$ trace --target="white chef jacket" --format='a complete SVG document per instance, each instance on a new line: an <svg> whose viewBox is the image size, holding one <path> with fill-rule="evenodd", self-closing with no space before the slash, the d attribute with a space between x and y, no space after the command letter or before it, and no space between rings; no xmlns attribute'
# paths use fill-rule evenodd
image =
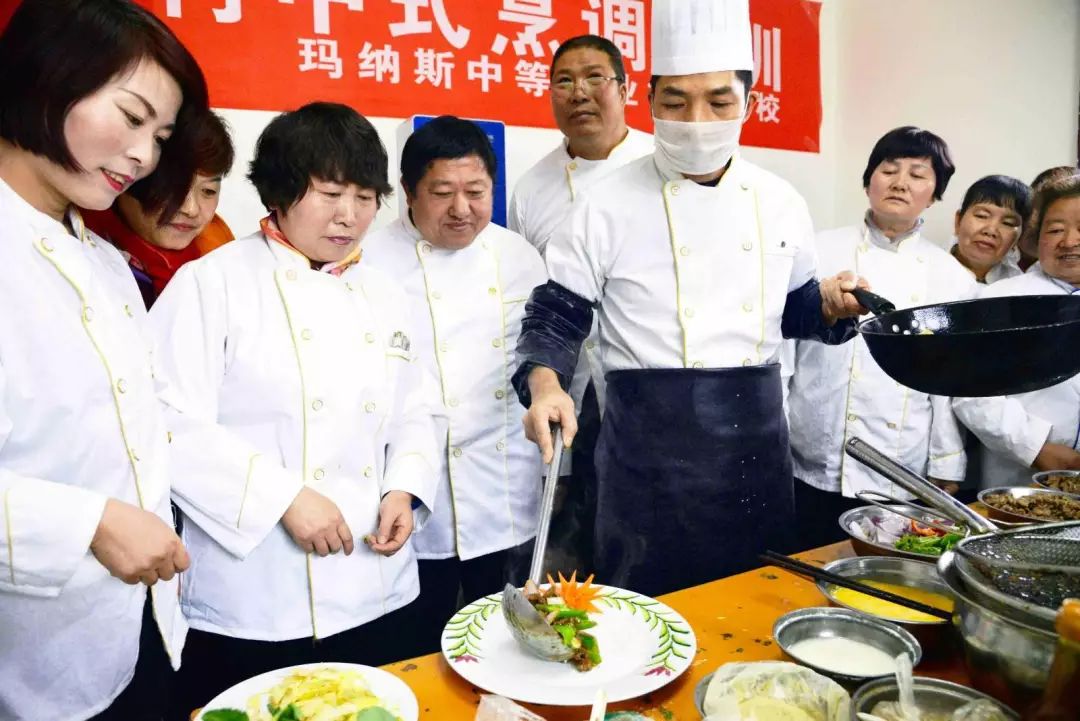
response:
<svg viewBox="0 0 1080 721"><path fill-rule="evenodd" d="M233 637L274 641L312 636L323 637L361 625L407 604L418 595L417 569L411 543L390 558L374 553L361 539L376 530L380 498L391 490L407 491L428 505L434 496L434 432L410 345L413 335L404 294L374 269L356 264L339 277L312 269L303 255L258 233L228 244L181 268L152 308L151 321L156 334L160 371L171 385L166 399L174 453L174 495L186 518L182 535L194 560L183 579L181 603L192 627ZM355 551L322 557L302 552L278 521L304 484L335 502L354 535ZM428 511L421 509L416 513L421 523Z"/></svg>
<svg viewBox="0 0 1080 721"><path fill-rule="evenodd" d="M509 214L509 228L525 237L543 256L551 238L558 228L569 220L573 204L587 189L630 162L652 154L654 150L653 135L629 128L626 136L602 161L572 157L568 150L568 139L564 138L558 147L538 161L518 182L511 200ZM596 347L599 340L597 320L594 318L593 328L583 344L579 363L569 390L576 407L580 408L590 375L595 387L599 410L603 412L606 385L600 369L599 353Z"/></svg>
<svg viewBox="0 0 1080 721"><path fill-rule="evenodd" d="M918 473L945 480L963 480L966 463L962 435L947 398L929 395L904 387L885 374L871 356L861 336L839 347L800 341L795 345L795 362L787 397L791 445L795 476L817 488L853 497L857 491L877 491L900 497L905 493L875 472L844 454L844 444L855 435ZM894 302L898 309L962 299L974 294L975 280L952 256L916 231L895 243L875 243L869 226L861 224L819 233L816 239L820 273L827 276L847 269L866 279L875 292Z"/></svg>
<svg viewBox="0 0 1080 721"><path fill-rule="evenodd" d="M652 368L722 368L774 363L781 340L780 326L787 295L815 277L812 223L804 200L789 183L736 155L716 187L703 186L687 179L655 156L644 157L612 173L574 206L571 222L557 231L547 249L546 260L551 279L598 305L601 371Z"/></svg>
<svg viewBox="0 0 1080 721"><path fill-rule="evenodd" d="M59 222L36 210L0 180L0 358L0 719L84 719L103 711L130 682L137 659L146 587L114 579L88 549L109 497L150 510L171 526L166 431L156 396L144 305L127 263L114 248L86 229L75 211L70 216L76 238ZM177 601L177 579L152 586L154 613L166 648L178 667L186 629Z"/></svg>
<svg viewBox="0 0 1080 721"><path fill-rule="evenodd" d="M1031 465L1046 442L1080 448L1080 375L1048 388L1016 395L984 398L953 398L953 408L960 421L976 435L983 445L980 449L982 464L981 488L1029 484L1034 470ZM1037 262L1025 274L984 287L979 297L1074 294L1080 290L1045 273Z"/></svg>
<svg viewBox="0 0 1080 721"><path fill-rule="evenodd" d="M435 515L414 540L418 556L425 559L457 557L466 560L519 545L535 536L542 477L542 460L535 445L526 439L521 419L525 412L509 382L515 369L514 355L526 301L533 288L547 281L541 256L519 235L489 222L468 248L447 251L430 245L406 215L365 240L363 264L369 264L394 279L410 298L415 316L414 352L438 392L439 480Z"/></svg>

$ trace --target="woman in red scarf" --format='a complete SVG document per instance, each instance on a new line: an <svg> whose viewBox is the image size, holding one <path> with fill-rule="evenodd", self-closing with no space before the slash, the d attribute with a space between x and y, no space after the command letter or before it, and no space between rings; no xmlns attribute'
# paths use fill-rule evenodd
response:
<svg viewBox="0 0 1080 721"><path fill-rule="evenodd" d="M228 131L219 116L208 112L201 124L197 141L196 162L198 169L183 204L171 218L162 218L163 196L152 175L148 180L133 185L130 190L119 197L110 210L83 213L88 227L114 244L128 260L148 309L180 266L233 239L233 235L224 221L216 215L222 178L233 165L234 151Z"/></svg>

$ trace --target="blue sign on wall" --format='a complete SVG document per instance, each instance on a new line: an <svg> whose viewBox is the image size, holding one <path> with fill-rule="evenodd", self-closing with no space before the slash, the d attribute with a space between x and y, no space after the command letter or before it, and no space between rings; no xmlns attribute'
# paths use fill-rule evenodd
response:
<svg viewBox="0 0 1080 721"><path fill-rule="evenodd" d="M494 186L494 199L492 222L507 227L507 209L508 205L506 175L506 157L505 124L499 121L466 118L481 128L487 135L492 145L497 163L497 171ZM397 156L400 164L401 153L407 136L437 116L414 115L399 128L398 137L398 151ZM401 213L405 213L404 193L401 201Z"/></svg>

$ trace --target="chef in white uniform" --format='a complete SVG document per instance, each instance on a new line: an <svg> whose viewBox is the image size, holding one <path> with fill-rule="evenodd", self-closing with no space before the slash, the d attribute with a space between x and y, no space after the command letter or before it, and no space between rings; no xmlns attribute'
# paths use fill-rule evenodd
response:
<svg viewBox="0 0 1080 721"><path fill-rule="evenodd" d="M844 443L855 435L890 455L893 459L943 484L955 484L964 479L965 459L963 436L946 397L931 396L903 387L880 370L861 337L843 347L828 347L815 343L797 343L788 400L799 522L799 546L807 549L838 540L843 532L835 520L844 509L866 504L854 497L858 491L878 491L901 497L904 492L872 470L844 455ZM875 291L901 308L951 301L968 297L974 292L974 279L948 253L923 235L921 213L943 194L955 169L944 141L928 131L903 126L884 135L872 150L862 180L871 206L860 224L821 233L816 238L819 267L824 274L851 267L874 286Z"/></svg>
<svg viewBox="0 0 1080 721"><path fill-rule="evenodd" d="M1018 179L1002 175L990 175L978 180L969 187L954 220L955 242L950 251L954 259L970 272L978 283L987 285L1023 274L1018 264L1020 254L1017 245L1024 223L1031 210L1032 190L1027 184Z"/></svg>
<svg viewBox="0 0 1080 721"><path fill-rule="evenodd" d="M606 404L597 451L598 500L595 569L601 581L656 595L755 566L757 553L781 540L793 513L791 472L776 353L783 337L815 337L831 343L850 339L860 306L849 292L857 284L852 274L816 281L811 223L805 202L789 184L743 159L736 153L741 125L752 109L748 99L753 63L747 0L663 0L653 3L653 80L650 93L656 152L614 172L575 205L571 221L548 245L546 260L551 281L534 292L527 309L514 384L529 412L526 423L547 457L551 455L550 421L558 421L571 440L576 429L571 399L565 392L595 307L599 314L600 354L607 381Z"/></svg>
<svg viewBox="0 0 1080 721"><path fill-rule="evenodd" d="M237 681L276 668L319 660L379 665L401 657L396 639L404 633L399 610L419 594L415 555L407 541L414 526L413 503L432 504L436 461L431 413L422 390L421 366L415 361L407 299L394 281L359 261L361 240L389 189L386 153L372 124L346 105L313 103L274 118L260 136L249 176L270 212L257 233L232 242L181 269L152 308L160 372L171 388L167 398L176 481L173 492L184 517L183 537L194 558L183 584L181 602L192 627L172 716L177 720Z"/></svg>
<svg viewBox="0 0 1080 721"><path fill-rule="evenodd" d="M459 591L467 602L501 590L507 580L512 551L534 537L543 472L536 447L526 439L520 420L524 412L510 383L525 303L531 290L547 280L540 254L518 234L491 223L496 159L486 134L472 122L447 115L426 123L408 138L401 155L401 179L410 210L395 222L364 241L364 262L395 278L411 301L416 319L413 350L438 394L439 480L434 517L413 539L419 560L421 597L412 607L413 634L420 641L416 654L436 652L443 626L457 610Z"/></svg>
<svg viewBox="0 0 1080 721"><path fill-rule="evenodd" d="M39 721L99 719L133 721L159 719L166 706L173 664L178 664L187 629L178 606L176 574L188 566L188 556L172 527L166 430L153 380L146 313L137 287L120 253L86 228L76 206L103 211L128 187L163 163L180 172L163 181L168 206L182 203L193 169L183 164L194 153L186 127L207 108L206 86L198 66L176 38L148 12L127 2L26 2L16 10L0 40L0 259L0 483L0 718ZM62 51L41 53L42 42Z"/></svg>
<svg viewBox="0 0 1080 721"><path fill-rule="evenodd" d="M981 488L1028 484L1033 471L1080 469L1080 375L1045 389L1012 396L984 398L953 398L953 407L958 417L983 442ZM1023 275L998 282L984 289L980 297L1028 295L1075 295L1080 293L1080 174L1047 185L1037 193L1032 221L1021 242L1026 252L1038 257L1039 261ZM1070 352L1074 349L1054 348L1046 352Z"/></svg>

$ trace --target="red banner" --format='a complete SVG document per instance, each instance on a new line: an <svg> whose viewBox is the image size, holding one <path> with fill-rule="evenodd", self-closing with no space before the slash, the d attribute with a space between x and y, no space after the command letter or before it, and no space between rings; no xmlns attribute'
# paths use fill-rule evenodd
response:
<svg viewBox="0 0 1080 721"><path fill-rule="evenodd" d="M630 94L629 123L651 132L648 106L650 1L646 0L315 0L137 0L166 21L199 59L209 80L214 107L273 110L291 109L314 99L344 102L371 116L408 117L414 114L449 114L496 119L517 126L554 127L548 98L550 57L561 40L587 32L609 37L624 54ZM818 152L821 115L818 25L820 4L812 0L751 0L758 105L742 136L745 145Z"/></svg>

